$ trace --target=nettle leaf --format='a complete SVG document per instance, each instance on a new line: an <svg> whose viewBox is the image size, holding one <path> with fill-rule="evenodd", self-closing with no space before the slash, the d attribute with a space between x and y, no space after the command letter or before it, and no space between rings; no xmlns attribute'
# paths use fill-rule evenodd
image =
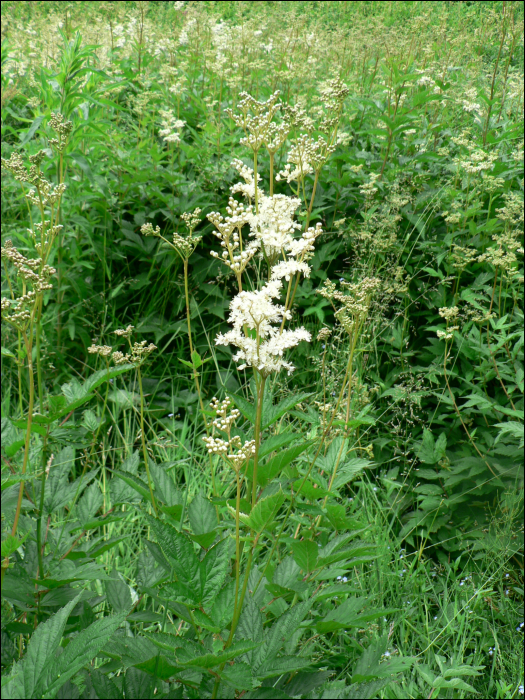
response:
<svg viewBox="0 0 525 700"><path fill-rule="evenodd" d="M311 540L304 540L300 541L296 541L292 543L293 556L295 561L304 573L307 574L314 570L316 567L318 556L318 552L319 548L317 544Z"/></svg>
<svg viewBox="0 0 525 700"><path fill-rule="evenodd" d="M64 493L67 491L69 474L74 465L75 455L75 450L72 446L67 446L58 453L52 463L46 484L45 503L45 507L48 514L60 507L64 500Z"/></svg>
<svg viewBox="0 0 525 700"><path fill-rule="evenodd" d="M220 541L209 550L200 564L201 582L201 598L203 606L217 595L225 581L229 571L230 563L230 540L227 538Z"/></svg>
<svg viewBox="0 0 525 700"><path fill-rule="evenodd" d="M207 669L219 665L248 652L259 646L259 642L245 641L239 641L234 643L225 650L217 654L210 653L197 655L190 660L181 662L181 655L177 655L177 661L186 667L197 667Z"/></svg>
<svg viewBox="0 0 525 700"><path fill-rule="evenodd" d="M311 659L299 656L284 656L272 659L262 664L257 671L257 677L260 681L280 675L285 674L292 673L311 666L312 662Z"/></svg>
<svg viewBox="0 0 525 700"><path fill-rule="evenodd" d="M229 625L233 618L235 602L235 581L232 581L223 587L213 601L213 605L210 611L210 616L217 626L223 629Z"/></svg>
<svg viewBox="0 0 525 700"><path fill-rule="evenodd" d="M155 494L168 506L182 505L183 501L182 495L176 486L167 469L175 464L174 462L166 462L157 465L150 458L149 463L150 472L155 486Z"/></svg>
<svg viewBox="0 0 525 700"><path fill-rule="evenodd" d="M132 601L131 592L129 586L125 581L120 573L115 569L113 569L108 580L105 581L105 587L107 599L110 606L115 612L119 612L124 611L129 612L132 606Z"/></svg>
<svg viewBox="0 0 525 700"><path fill-rule="evenodd" d="M109 470L117 477L123 481L141 496L145 499L152 503L151 496L148 485L138 477L128 472L117 470Z"/></svg>
<svg viewBox="0 0 525 700"><path fill-rule="evenodd" d="M417 456L421 462L429 464L434 464L444 457L446 448L447 440L445 432L440 434L437 441L435 441L432 432L426 428L423 430L423 438L419 448Z"/></svg>
<svg viewBox="0 0 525 700"><path fill-rule="evenodd" d="M277 514L285 499L285 495L281 488L277 493L260 499L249 515L240 512L240 518L242 522L253 530L258 534L262 533L264 529L270 526L273 522Z"/></svg>
<svg viewBox="0 0 525 700"><path fill-rule="evenodd" d="M1 546L1 557L8 557L21 547L31 533L30 529L22 538L8 534L6 538L2 541Z"/></svg>
<svg viewBox="0 0 525 700"><path fill-rule="evenodd" d="M94 482L85 490L83 495L79 501L77 507L77 514L79 519L83 526L91 520L95 514L103 504L103 496L98 483Z"/></svg>
<svg viewBox="0 0 525 700"><path fill-rule="evenodd" d="M392 614L399 611L399 609L386 609L362 611L369 598L349 598L328 614L322 621L318 621L315 626L319 633L324 634L348 627L358 627L362 626L366 623L385 615Z"/></svg>
<svg viewBox="0 0 525 700"><path fill-rule="evenodd" d="M291 681L286 685L287 693L293 697L304 696L309 694L316 688L325 683L332 674L332 671L309 672L303 671L294 676Z"/></svg>
<svg viewBox="0 0 525 700"><path fill-rule="evenodd" d="M217 525L217 515L215 510L209 500L204 497L201 493L198 493L192 501L188 509L188 514L192 532L196 535L204 535L213 531Z"/></svg>
<svg viewBox="0 0 525 700"><path fill-rule="evenodd" d="M236 407L240 412L247 420L253 424L255 423L256 411L256 406L247 400L243 397L235 394L230 394L229 396L233 401Z"/></svg>
<svg viewBox="0 0 525 700"><path fill-rule="evenodd" d="M153 517L148 514L145 514L155 534L163 553L166 555L177 576L184 583L196 585L200 588L200 563L198 558L195 553L193 543L186 536L171 525Z"/></svg>
<svg viewBox="0 0 525 700"><path fill-rule="evenodd" d="M30 639L25 656L16 666L18 671L18 682L25 693L19 697L29 698L40 695L39 691L46 668L52 663L61 640L69 615L80 599L82 594L78 595L55 614L44 622L40 623Z"/></svg>
<svg viewBox="0 0 525 700"><path fill-rule="evenodd" d="M316 465L318 469L322 470L328 474L331 475L337 462L343 463L347 452L349 440L341 437L342 436L337 436L331 443L325 456L320 455L317 459Z"/></svg>
<svg viewBox="0 0 525 700"><path fill-rule="evenodd" d="M502 435L509 434L513 437L517 438L520 442L519 446L522 447L524 443L524 425L516 421L509 421L505 423L496 423L494 427L501 428L495 440L494 444L496 445L502 437Z"/></svg>
<svg viewBox="0 0 525 700"><path fill-rule="evenodd" d="M122 612L117 615L102 618L96 621L73 638L62 653L52 661L44 677L35 690L35 694L44 698L53 698L61 686L87 663L91 661L109 640L125 619L126 613Z"/></svg>
<svg viewBox="0 0 525 700"><path fill-rule="evenodd" d="M236 638L243 640L257 640L260 647L263 643L264 636L263 631L263 617L261 612L252 595L246 595L243 607L235 633ZM254 648L246 652L244 656L245 660L252 665L255 655Z"/></svg>
<svg viewBox="0 0 525 700"><path fill-rule="evenodd" d="M278 476L279 473L311 445L314 442L311 440L294 446L286 450L279 452L265 463L259 467L257 480L260 485L264 486Z"/></svg>
<svg viewBox="0 0 525 700"><path fill-rule="evenodd" d="M355 667L351 680L351 684L367 682L377 679L388 678L393 675L409 669L413 664L415 659L411 657L397 657L386 660L383 659L383 655L387 648L388 642L388 636L384 635L381 639L376 640L364 651Z"/></svg>
<svg viewBox="0 0 525 700"><path fill-rule="evenodd" d="M63 394L67 400L67 404L62 406L57 412L49 416L49 423L59 419L82 405L94 396L94 391L103 383L133 369L135 365L127 364L115 368L99 370L85 380L82 384L75 378L61 387Z"/></svg>
<svg viewBox="0 0 525 700"><path fill-rule="evenodd" d="M272 583L287 589L293 590L293 586L297 583L300 572L300 568L292 556L286 556L276 568L273 576Z"/></svg>
<svg viewBox="0 0 525 700"><path fill-rule="evenodd" d="M374 465L370 460L358 458L354 458L339 466L334 481L332 485L332 489L337 490L351 481L365 469Z"/></svg>
<svg viewBox="0 0 525 700"><path fill-rule="evenodd" d="M123 681L123 689L125 698L146 698L153 697L155 681L154 677L150 674L142 670L133 667L127 669Z"/></svg>
<svg viewBox="0 0 525 700"><path fill-rule="evenodd" d="M259 676L259 669L265 664L265 673L269 671L270 663L274 658L285 643L296 631L310 610L312 603L311 599L296 604L276 620L270 629L266 631L263 644L254 655L253 666L256 672ZM300 665L299 668L310 665L310 660L305 663Z"/></svg>
<svg viewBox="0 0 525 700"><path fill-rule="evenodd" d="M89 670L89 676L94 689L98 697L107 700L120 700L123 696L122 692L113 680L99 670L94 668Z"/></svg>
<svg viewBox="0 0 525 700"><path fill-rule="evenodd" d="M296 435L290 432L285 432L276 435L272 435L265 439L263 443L260 445L259 452L259 458L261 459L271 452L278 450L296 439Z"/></svg>
<svg viewBox="0 0 525 700"><path fill-rule="evenodd" d="M237 661L233 666L228 665L220 672L221 678L233 688L237 690L252 690L254 687L254 683L250 665L246 663Z"/></svg>
<svg viewBox="0 0 525 700"><path fill-rule="evenodd" d="M113 504L128 503L135 501L141 500L142 496L139 496L136 490L128 485L122 479L112 478L110 484L110 491ZM132 475L136 476L140 462L140 456L137 450L123 461L120 470L122 472L127 472Z"/></svg>
<svg viewBox="0 0 525 700"><path fill-rule="evenodd" d="M263 431L272 425L286 413L287 413L299 403L311 397L312 393L300 392L287 397L277 404L266 407L263 407L263 411L261 425Z"/></svg>

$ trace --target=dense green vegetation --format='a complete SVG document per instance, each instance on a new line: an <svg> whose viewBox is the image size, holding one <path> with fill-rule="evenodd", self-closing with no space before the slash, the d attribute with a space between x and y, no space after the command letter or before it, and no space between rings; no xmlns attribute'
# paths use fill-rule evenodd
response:
<svg viewBox="0 0 525 700"><path fill-rule="evenodd" d="M285 698L515 698L523 694L523 6L517 2L432 2L3 2L2 19L2 697L148 698Z"/></svg>

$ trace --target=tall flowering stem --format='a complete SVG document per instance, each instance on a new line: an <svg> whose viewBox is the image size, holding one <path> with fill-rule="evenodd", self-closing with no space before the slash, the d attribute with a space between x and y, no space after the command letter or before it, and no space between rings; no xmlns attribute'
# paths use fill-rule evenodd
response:
<svg viewBox="0 0 525 700"><path fill-rule="evenodd" d="M193 234L200 221L201 208L196 208L193 213L183 213L181 217L188 230L188 236L182 236L175 232L171 242L162 236L158 225L154 230L151 223L144 224L141 228L142 235L159 237L175 251L183 261L184 283L187 330L193 378L197 392L201 412L207 437L211 436L204 406L198 371L192 338L189 287L189 259L203 236ZM214 495L218 496L216 485L214 468L211 456L210 457L210 471ZM217 520L219 520L219 511L216 505ZM198 362L202 362L199 357Z"/></svg>

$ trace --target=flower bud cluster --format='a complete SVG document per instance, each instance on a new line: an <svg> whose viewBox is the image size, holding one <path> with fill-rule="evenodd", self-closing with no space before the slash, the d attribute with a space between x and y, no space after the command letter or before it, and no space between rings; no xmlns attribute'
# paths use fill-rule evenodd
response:
<svg viewBox="0 0 525 700"><path fill-rule="evenodd" d="M139 343L135 342L131 348L131 353L127 353L125 354L119 351L112 352L112 359L115 365L128 364L128 363L133 364L136 366L141 366L147 358L157 347L153 344L146 345L147 341L144 340Z"/></svg>
<svg viewBox="0 0 525 700"><path fill-rule="evenodd" d="M318 341L322 341L327 339L331 336L332 332L331 328L325 327L321 329L320 330L317 335L317 339Z"/></svg>
<svg viewBox="0 0 525 700"><path fill-rule="evenodd" d="M227 398L221 402L214 396L209 407L216 412L216 417L213 421L213 426L228 434L228 440L212 436L202 437L205 443L209 454L218 454L225 458L232 467L238 472L249 458L255 454L255 440L248 441L243 445L239 436L230 437L231 428L234 423L240 416L240 412L236 409L231 407L231 400Z"/></svg>
<svg viewBox="0 0 525 700"><path fill-rule="evenodd" d="M112 347L106 345L100 346L93 343L88 349L88 354L97 354L103 357L109 357L112 352Z"/></svg>
<svg viewBox="0 0 525 700"><path fill-rule="evenodd" d="M37 294L41 294L52 287L48 280L50 276L56 273L55 269L48 265L43 263L41 258L31 259L27 258L14 247L11 240L7 240L5 244L1 249L1 257L11 262L17 271L17 275L23 279L25 283L31 284L32 288L16 299L2 299L2 317L7 322L21 330L25 329L31 318L31 312L37 299Z"/></svg>
<svg viewBox="0 0 525 700"><path fill-rule="evenodd" d="M58 139L49 139L49 144L53 147L61 154L65 149L67 142L72 131L73 126L72 122L68 120L64 120L64 116L59 113L52 113L49 123L50 127L58 134Z"/></svg>
<svg viewBox="0 0 525 700"><path fill-rule="evenodd" d="M220 403L216 397L213 398L210 404L211 409L216 412L216 418L212 421L213 426L225 432L229 433L231 429L231 425L240 417L240 412L237 408L230 409L231 401L228 397Z"/></svg>
<svg viewBox="0 0 525 700"><path fill-rule="evenodd" d="M249 221L251 208L246 208L230 196L227 211L228 216L224 217L217 212L211 212L208 216L209 221L218 229L213 233L220 239L223 250L221 256L215 251L211 251L212 257L219 258L237 274L242 273L257 251L257 245L251 242L243 246L241 229Z"/></svg>
<svg viewBox="0 0 525 700"><path fill-rule="evenodd" d="M114 331L114 334L120 337L127 338L128 340L131 336L133 329L134 331L134 326L130 325L128 325L126 329L118 329Z"/></svg>
<svg viewBox="0 0 525 700"><path fill-rule="evenodd" d="M234 114L231 109L226 110L227 114L232 118L236 125L241 127L244 131L246 136L240 140L241 144L246 146L255 152L258 152L263 144L272 136L269 132L269 126L276 112L280 106L277 102L280 92L276 90L266 102L259 102L247 93L243 91L240 95L241 99L239 103L241 114Z"/></svg>

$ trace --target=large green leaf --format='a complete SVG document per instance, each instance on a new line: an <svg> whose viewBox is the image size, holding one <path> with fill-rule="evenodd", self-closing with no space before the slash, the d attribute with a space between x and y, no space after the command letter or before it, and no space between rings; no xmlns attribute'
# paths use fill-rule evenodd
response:
<svg viewBox="0 0 525 700"><path fill-rule="evenodd" d="M217 515L215 510L209 500L204 497L201 493L198 493L192 501L188 509L188 514L192 532L196 535L203 535L213 531L217 524Z"/></svg>
<svg viewBox="0 0 525 700"><path fill-rule="evenodd" d="M119 612L124 611L129 612L132 606L132 601L130 589L128 585L123 579L122 575L115 569L113 569L108 580L105 581L105 587L107 599L110 606L115 612Z"/></svg>
<svg viewBox="0 0 525 700"><path fill-rule="evenodd" d="M20 671L19 680L23 685L24 693L21 697L31 698L41 696L42 679L46 676L47 669L53 664L69 615L80 599L81 592L76 597L46 621L38 625L30 640L25 656L17 665Z"/></svg>
<svg viewBox="0 0 525 700"><path fill-rule="evenodd" d="M109 640L126 617L126 613L122 612L113 616L104 617L96 621L73 638L62 653L52 661L35 690L36 695L45 698L54 698L60 687L86 664L91 661Z"/></svg>
<svg viewBox="0 0 525 700"><path fill-rule="evenodd" d="M295 561L304 573L307 574L314 570L317 564L319 547L316 543L311 540L304 540L300 541L293 541L292 546L293 556Z"/></svg>
<svg viewBox="0 0 525 700"><path fill-rule="evenodd" d="M277 493L263 498L258 502L249 515L240 512L240 520L259 535L263 530L271 525L284 501L286 497L280 488Z"/></svg>
<svg viewBox="0 0 525 700"><path fill-rule="evenodd" d="M299 403L311 397L312 393L298 392L292 394L284 399L279 403L275 405L271 405L263 412L261 424L262 429L265 430L273 424L286 413L287 413Z"/></svg>
<svg viewBox="0 0 525 700"><path fill-rule="evenodd" d="M203 605L214 599L221 589L225 581L229 571L230 563L230 545L231 539L227 538L220 541L209 550L200 564L201 580L201 599Z"/></svg>
<svg viewBox="0 0 525 700"><path fill-rule="evenodd" d="M313 441L306 441L283 451L279 452L271 458L264 464L259 467L257 480L260 485L264 486L271 481L287 466L311 445Z"/></svg>
<svg viewBox="0 0 525 700"><path fill-rule="evenodd" d="M167 557L177 576L184 583L193 585L201 590L200 567L200 563L195 553L193 543L182 533L177 530L171 525L146 514L146 517L151 525L161 549Z"/></svg>

